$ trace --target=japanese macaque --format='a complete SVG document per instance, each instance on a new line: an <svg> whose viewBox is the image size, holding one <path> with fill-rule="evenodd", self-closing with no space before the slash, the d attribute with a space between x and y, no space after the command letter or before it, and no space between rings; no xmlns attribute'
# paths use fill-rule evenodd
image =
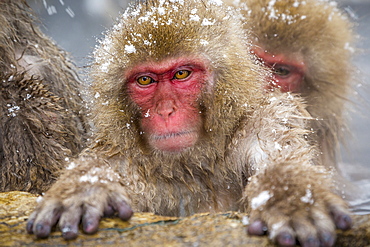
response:
<svg viewBox="0 0 370 247"><path fill-rule="evenodd" d="M33 15L25 1L17 1L7 0L0 2L0 67L1 89L0 100L1 104L0 135L0 191L21 190L37 193L46 191L59 175L59 170L64 167L68 158L79 154L85 142L86 126L84 107L79 91L80 82L73 65L66 58L66 54L61 50L34 25L35 21Z"/></svg>
<svg viewBox="0 0 370 247"><path fill-rule="evenodd" d="M352 31L353 25L345 14L338 9L335 2L331 1L306 0L302 1L296 0L241 0L237 1L227 0L228 3L240 8L242 13L245 18L244 27L251 30L251 39L254 46L250 51L259 57L267 67L271 68L273 72L273 79L267 89L279 88L284 92L299 93L307 103L307 110L318 121L311 121L310 126L317 135L312 137L318 139L321 153L319 157L326 166L336 166L336 154L338 147L338 141L342 139L346 128L343 118L344 105L351 87L351 75L353 71L351 64L351 57L353 50L354 35Z"/></svg>
<svg viewBox="0 0 370 247"><path fill-rule="evenodd" d="M116 212L121 219L128 220L134 211L148 211L163 215L184 216L202 212L216 212L232 210L241 210L250 213L249 234L263 235L268 228L270 238L283 246L292 246L298 240L303 246L314 245L332 246L335 240L335 228L347 229L352 225L346 203L332 191L330 174L315 159L318 150L309 140L310 131L305 128L311 119L301 99L278 91L271 97L262 91L260 85L265 82L269 72L249 52L248 33L244 32L237 11L224 6L220 1L188 0L166 0L140 2L128 8L115 25L106 35L94 53L95 62L92 68L92 94L95 98L93 113L96 131L94 144L73 161L59 179L42 198L27 222L27 231L41 238L47 237L57 222L65 240L77 238L79 222L85 233L95 233L98 229L99 221L102 216Z"/></svg>

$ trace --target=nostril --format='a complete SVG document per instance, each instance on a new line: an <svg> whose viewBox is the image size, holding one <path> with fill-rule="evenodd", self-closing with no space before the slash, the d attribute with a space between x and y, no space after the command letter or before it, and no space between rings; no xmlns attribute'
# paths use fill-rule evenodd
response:
<svg viewBox="0 0 370 247"><path fill-rule="evenodd" d="M175 113L173 112L175 112L173 108L169 109L160 109L156 112L162 117L165 118L169 117Z"/></svg>
<svg viewBox="0 0 370 247"><path fill-rule="evenodd" d="M168 100L166 101L162 101L157 104L156 111L157 114L164 118L167 118L171 116L176 112L176 108L174 103L172 100Z"/></svg>

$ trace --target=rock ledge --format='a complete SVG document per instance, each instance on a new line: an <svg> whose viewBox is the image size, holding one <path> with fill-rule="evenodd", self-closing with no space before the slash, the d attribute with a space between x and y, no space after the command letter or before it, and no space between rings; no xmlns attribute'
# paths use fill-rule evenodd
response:
<svg viewBox="0 0 370 247"><path fill-rule="evenodd" d="M242 220L245 214L234 212L230 212L219 214L197 214L186 218L166 217L158 216L148 213L135 213L133 218L129 222L124 222L117 218L105 218L101 221L99 233L91 235L81 234L76 240L70 241L64 241L59 231L55 232L47 239L40 240L31 235L27 234L25 228L28 217L33 210L36 204L36 196L25 192L9 192L5 193L0 193L0 246L92 246L96 247L103 246L244 246L248 247L257 246L274 246L267 237L252 237L247 235ZM354 216L354 226L352 230L344 232L342 231L337 231L338 237L335 246L362 247L370 245L370 215L364 216Z"/></svg>

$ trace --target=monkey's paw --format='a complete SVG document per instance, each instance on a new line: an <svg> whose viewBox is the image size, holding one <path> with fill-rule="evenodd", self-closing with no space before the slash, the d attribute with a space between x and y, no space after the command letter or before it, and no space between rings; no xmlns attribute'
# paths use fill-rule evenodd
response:
<svg viewBox="0 0 370 247"><path fill-rule="evenodd" d="M131 218L133 212L129 204L124 188L118 183L98 183L94 184L88 183L76 185L72 187L59 187L66 185L57 182L46 194L43 198L40 198L39 203L36 209L31 215L27 223L27 230L29 234L34 234L39 238L48 238L54 225L58 224L64 239L68 240L75 239L78 234L78 226L82 221L82 228L85 233L90 234L97 232L100 219L103 215L108 216L117 212L119 217L123 220L127 220Z"/></svg>
<svg viewBox="0 0 370 247"><path fill-rule="evenodd" d="M258 207L251 211L250 225L248 227L248 233L252 235L263 235L268 232L270 238L281 246L296 246L296 238L302 246L333 246L335 241L335 228L346 230L350 228L352 223L349 213L340 198L329 194L319 196L313 200L308 189L306 195L299 198L305 204L297 207L296 203L287 200L283 202L275 202L276 206L272 205L261 210ZM264 200L269 196L267 191L263 191L256 200ZM258 203L252 199L252 208L254 203Z"/></svg>
<svg viewBox="0 0 370 247"><path fill-rule="evenodd" d="M304 247L310 246L321 246L326 247L333 246L336 238L335 229L348 230L352 225L352 221L346 204L341 198L330 191L323 181L318 180L307 183L310 176L301 178L299 173L294 177L276 177L283 183L272 185L271 180L271 176L269 182L265 180L260 184L261 180L255 180L246 187L246 194L250 211L250 223L247 230L250 235L261 235L268 234L271 240L275 242L280 246L295 246L297 241Z"/></svg>

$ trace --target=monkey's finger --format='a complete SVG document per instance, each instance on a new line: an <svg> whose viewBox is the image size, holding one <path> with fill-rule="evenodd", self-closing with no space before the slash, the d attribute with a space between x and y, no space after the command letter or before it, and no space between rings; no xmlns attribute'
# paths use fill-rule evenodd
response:
<svg viewBox="0 0 370 247"><path fill-rule="evenodd" d="M27 222L26 229L29 234L33 234L33 229L34 221L36 220L37 214L39 212L35 211L30 215L30 216Z"/></svg>
<svg viewBox="0 0 370 247"><path fill-rule="evenodd" d="M323 247L328 247L333 246L336 238L335 237L335 226L333 221L331 217L325 211L318 209L312 209L312 215L313 223L315 226L319 235L320 240Z"/></svg>
<svg viewBox="0 0 370 247"><path fill-rule="evenodd" d="M320 245L320 240L317 231L315 227L312 223L306 216L298 217L300 216L295 216L293 219L293 226L296 233L298 239L302 247L319 247Z"/></svg>
<svg viewBox="0 0 370 247"><path fill-rule="evenodd" d="M107 217L114 215L115 211L113 207L111 205L107 205L104 209L104 216L109 216Z"/></svg>
<svg viewBox="0 0 370 247"><path fill-rule="evenodd" d="M321 241L321 246L325 247L329 247L334 246L335 240L336 240L335 233L329 232L322 231L324 232L320 232L319 236Z"/></svg>
<svg viewBox="0 0 370 247"><path fill-rule="evenodd" d="M329 209L335 224L337 228L343 230L347 230L351 228L352 226L352 220L349 212L347 209L347 204L339 197L335 195L331 195L326 197L326 204Z"/></svg>
<svg viewBox="0 0 370 247"><path fill-rule="evenodd" d="M119 218L120 218L125 221L130 219L133 214L133 211L127 202L126 198L123 196L119 194L116 194L112 199L111 197L111 201L110 205L118 212Z"/></svg>
<svg viewBox="0 0 370 247"><path fill-rule="evenodd" d="M251 211L251 223L248 227L248 233L252 235L263 235L269 232L270 238L274 240L278 244L281 246L295 246L296 243L295 236L293 229L288 225L289 219L281 215L275 215L273 216L266 211L263 215L258 211ZM266 221L261 220L260 217L266 219Z"/></svg>
<svg viewBox="0 0 370 247"><path fill-rule="evenodd" d="M131 208L125 201L122 201L118 203L116 207L118 212L119 218L120 218L125 221L130 219L131 218L133 214L133 210Z"/></svg>
<svg viewBox="0 0 370 247"><path fill-rule="evenodd" d="M296 241L294 237L291 233L282 231L276 236L275 240L278 245L281 246L287 247L294 246L296 245Z"/></svg>
<svg viewBox="0 0 370 247"><path fill-rule="evenodd" d="M50 202L50 206L46 206L41 210L37 211L33 214L31 219L30 224L32 224L32 232L36 235L37 238L46 238L50 235L51 229L56 223L58 220L60 216L62 207L59 203L56 203Z"/></svg>
<svg viewBox="0 0 370 247"><path fill-rule="evenodd" d="M274 214L270 214L264 215L268 227L269 237L274 241L280 246L290 247L291 246L295 246L296 244L296 235L293 229L290 225L289 222L290 222L290 218L286 216L277 214L276 213Z"/></svg>
<svg viewBox="0 0 370 247"><path fill-rule="evenodd" d="M269 234L271 239L272 239L280 246L288 247L297 245L296 244L296 242L295 235L291 227L289 227L287 223L281 224L281 222L273 224L270 228L269 226Z"/></svg>
<svg viewBox="0 0 370 247"><path fill-rule="evenodd" d="M75 207L70 207L66 210L63 213L60 218L59 223L59 227L62 233L63 238L66 240L71 240L77 238L78 234L78 226L80 222L82 213L82 208L79 206L73 206Z"/></svg>
<svg viewBox="0 0 370 247"><path fill-rule="evenodd" d="M252 210L250 213L249 218L250 216L250 223L247 228L247 230L248 234L252 235L261 236L266 234L268 229L267 228L267 224L261 218L261 216L260 211Z"/></svg>
<svg viewBox="0 0 370 247"><path fill-rule="evenodd" d="M352 226L352 220L350 215L346 211L339 208L332 210L332 213L335 224L337 228L343 230L347 230L351 228Z"/></svg>
<svg viewBox="0 0 370 247"><path fill-rule="evenodd" d="M267 230L267 225L261 220L256 220L250 224L247 229L248 234L253 235L261 236L266 234Z"/></svg>
<svg viewBox="0 0 370 247"><path fill-rule="evenodd" d="M82 219L83 232L90 234L96 233L98 231L99 223L103 210L94 206L89 205L87 206L85 205L84 211Z"/></svg>

